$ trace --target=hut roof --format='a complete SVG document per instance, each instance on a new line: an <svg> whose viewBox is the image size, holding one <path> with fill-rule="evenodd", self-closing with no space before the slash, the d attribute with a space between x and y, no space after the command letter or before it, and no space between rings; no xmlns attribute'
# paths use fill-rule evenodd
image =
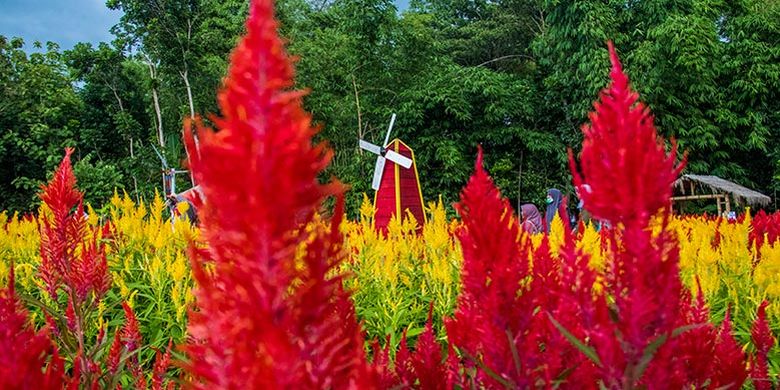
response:
<svg viewBox="0 0 780 390"><path fill-rule="evenodd" d="M682 176L673 184L679 188L683 188L683 182L692 181L698 184L709 188L714 192L729 193L738 201L743 201L748 204L753 205L766 205L771 202L771 198L763 194L740 185L713 175L703 175L687 174Z"/></svg>

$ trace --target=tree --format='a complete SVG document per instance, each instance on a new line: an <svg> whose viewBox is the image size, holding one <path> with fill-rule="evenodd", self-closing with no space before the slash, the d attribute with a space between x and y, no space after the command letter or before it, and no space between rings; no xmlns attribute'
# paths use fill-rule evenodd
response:
<svg viewBox="0 0 780 390"><path fill-rule="evenodd" d="M75 92L65 64L56 44L49 42L44 52L27 55L23 49L24 43L20 38L9 39L0 35L0 90L2 94L0 101L0 177L0 208L15 211L27 210L37 203L36 195L39 186L56 165L64 147L75 146L80 125L78 114L83 109L83 104ZM33 45L41 49L41 44L37 42Z"/></svg>
<svg viewBox="0 0 780 390"><path fill-rule="evenodd" d="M76 164L77 176L82 179L81 174L87 172L86 166L92 166L91 160L97 160L90 175L93 181L101 182L106 188L99 190L100 194L87 194L89 203L101 204L109 199L113 192L112 185L128 189L138 198L151 195L157 182L157 163L155 155L147 150L155 141L152 118L148 109L150 105L146 86L150 81L144 65L135 59L125 57L123 52L104 43L95 48L88 44L80 43L64 54L73 76L82 87L77 90L85 105L80 114L82 126L78 135L79 144L84 146L85 153L82 157L86 160ZM100 180L100 172L106 173L105 180Z"/></svg>

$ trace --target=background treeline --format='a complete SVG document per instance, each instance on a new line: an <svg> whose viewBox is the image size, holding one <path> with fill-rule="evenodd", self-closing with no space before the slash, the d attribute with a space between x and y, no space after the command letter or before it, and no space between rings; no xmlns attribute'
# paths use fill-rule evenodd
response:
<svg viewBox="0 0 780 390"><path fill-rule="evenodd" d="M297 66L297 86L312 89L305 103L338 153L329 173L352 185L349 201L354 210L362 192L369 192L374 159L356 148L358 137L381 143L392 111L398 113L395 133L415 150L425 198L430 200L442 193L446 204L455 200L472 167L477 143L486 149L487 167L507 196L540 203L548 187L568 188L567 147L580 144L579 127L608 76L607 39L613 39L636 89L655 114L662 134L675 137L689 153L689 172L719 175L774 196L780 185L780 0L414 0L403 13L388 0L281 0L276 3L282 34L288 38L290 52L300 57ZM147 198L161 187L160 164L153 145L177 166L185 158L180 139L182 118L195 114L217 113L216 96L232 48L242 31L248 2L232 0L109 0L107 6L124 11L112 44L81 44L62 52L53 42L32 51L19 38L0 38L0 209L27 211L35 206L37 188L60 159L64 146L76 147L76 173L89 202L100 206L118 187L139 198Z"/></svg>

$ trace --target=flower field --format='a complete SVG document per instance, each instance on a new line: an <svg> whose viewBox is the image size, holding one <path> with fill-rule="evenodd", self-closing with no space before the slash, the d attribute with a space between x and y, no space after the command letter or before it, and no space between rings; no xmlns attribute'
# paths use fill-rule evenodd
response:
<svg viewBox="0 0 780 390"><path fill-rule="evenodd" d="M425 330L429 307L433 302L433 321L437 334L444 334L443 318L453 316L460 285L460 274L463 258L455 233L460 225L459 220L447 220L442 202L428 204L429 222L419 236L412 221L392 222L386 237L372 229L373 207L366 199L359 220L342 222L341 229L349 255L342 267L348 274L344 284L351 291L356 311L368 339L386 341L397 350L404 333L412 340ZM187 254L188 242L198 239L198 229L178 219L173 227L165 215L163 200L159 198L148 204L136 204L127 196L117 195L101 214L89 208L88 224L94 228L108 223L110 236L103 238L108 245L107 257L112 283L96 315L87 325L89 334L96 335L102 327L113 328L125 322L121 302L126 301L135 309L144 343L139 352L142 364L151 367L157 350L165 347L171 338L176 344L185 341L188 309L193 302L193 281ZM680 238L680 275L687 288L694 294L698 291L697 279L709 307L712 322L721 323L728 308L736 340L743 350L752 351L751 329L758 305L764 300L768 300L767 315L770 328L777 335L780 325L780 242L765 226L780 216L761 214L752 219L748 217L732 223L701 217L675 218L671 223ZM10 265L14 260L17 294L50 304L44 281L36 274L40 264L39 220L0 214L4 229L0 230L0 283L7 285ZM576 239L577 247L590 255L590 267L603 277L606 254L602 235L589 226ZM552 248L562 246L565 240L563 225L557 217L549 241ZM780 347L770 351L771 373L776 376L780 369ZM31 302L32 318L38 328L45 325L43 313ZM535 251L542 243L542 236L533 236L531 241Z"/></svg>
<svg viewBox="0 0 780 390"><path fill-rule="evenodd" d="M366 200L356 221L344 220L342 183L317 181L333 153L323 144L311 144L316 131L302 107L302 94L289 91L294 73L276 31L272 1L253 0L246 35L233 54L230 72L219 98L222 115L215 132L198 121L184 125L192 172L203 189L207 205L199 210L200 228L168 219L161 197L139 204L120 194L99 211L84 206L70 163L70 149L49 183L40 190L43 205L35 216L0 216L0 280L6 287L0 293L0 388L334 388L532 388L773 388L777 382L780 358L776 339L780 326L780 214L747 214L735 221L704 217L677 217L670 214L671 185L685 165L657 134L648 110L638 102L611 44L611 84L602 92L584 132L583 152L570 160L575 185L588 184L592 190L582 195L592 214L614 226L598 232L588 225L573 232L557 218L549 235L529 235L521 229L512 210L483 167L480 147L473 172L456 206L459 218L448 220L441 200L428 204L429 221L418 235L414 220L392 221L385 236L372 229L373 206ZM323 206L329 197L336 200L332 210Z"/></svg>

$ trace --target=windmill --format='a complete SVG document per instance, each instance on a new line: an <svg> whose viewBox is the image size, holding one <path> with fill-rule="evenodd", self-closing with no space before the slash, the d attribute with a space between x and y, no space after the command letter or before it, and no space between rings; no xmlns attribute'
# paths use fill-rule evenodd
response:
<svg viewBox="0 0 780 390"><path fill-rule="evenodd" d="M176 169L169 166L166 159L154 145L151 145L160 160L162 165L163 187L164 196L166 200L166 204L170 209L172 215L179 215L176 205L181 202L188 202L187 216L192 223L197 222L197 208L203 204L203 198L199 186L195 186L180 193L176 193L176 174L189 174L189 171Z"/></svg>
<svg viewBox="0 0 780 390"><path fill-rule="evenodd" d="M413 162L412 160L386 147L389 146L389 138L396 118L396 114L392 114L391 120L384 142L381 147L360 139L359 144L360 148L377 155L377 157L372 184L372 189L378 190L384 173L384 168L387 159L407 169L410 168Z"/></svg>
<svg viewBox="0 0 780 390"><path fill-rule="evenodd" d="M416 219L419 229L427 222L423 207L423 202L413 150L397 138L390 141L390 136L397 116L393 113L386 136L382 145L375 145L363 140L359 140L360 148L377 155L371 188L375 190L374 205L376 212L374 219L375 227L381 231L386 231L389 222L394 215L403 218L409 213ZM388 159L391 163L387 164Z"/></svg>
<svg viewBox="0 0 780 390"><path fill-rule="evenodd" d="M154 145L151 145L160 160L162 165L163 188L164 196L168 198L176 195L176 174L185 174L190 173L186 170L178 170L169 166L166 159Z"/></svg>

